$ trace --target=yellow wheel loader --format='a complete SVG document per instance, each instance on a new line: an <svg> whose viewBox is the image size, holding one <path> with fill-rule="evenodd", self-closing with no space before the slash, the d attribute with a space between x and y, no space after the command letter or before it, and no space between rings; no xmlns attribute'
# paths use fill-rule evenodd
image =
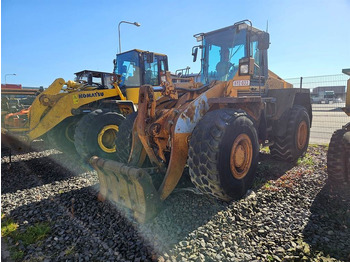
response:
<svg viewBox="0 0 350 262"><path fill-rule="evenodd" d="M332 136L329 144L329 148L327 154L327 164L328 178L331 184L336 186L340 186L344 185L349 189L350 181L350 122L341 128L335 131ZM346 103L344 108L342 108L345 113L350 117L350 79L348 79L347 84ZM350 76L350 69L343 69L342 72Z"/></svg>
<svg viewBox="0 0 350 262"><path fill-rule="evenodd" d="M108 158L116 152L115 140L121 123L127 115L135 111L138 98L139 87L144 84L149 84L155 86L159 85L162 76L168 69L167 56L137 49L117 55L114 73L110 73L87 70L76 73L75 81L66 81L61 78L57 79L45 90L37 95L30 108L24 111L6 115L2 129L3 133L29 143L41 136L52 145L64 151L76 150L83 159L89 159L93 154ZM126 66L126 72L122 71Z"/></svg>
<svg viewBox="0 0 350 262"><path fill-rule="evenodd" d="M194 35L201 44L193 48L194 62L200 49L202 53L201 75L202 81L198 83L190 79L175 83L168 72L162 86L162 97L156 101L153 87L145 84L140 88L139 97L138 112L128 115L120 126L116 144L121 149L117 152L115 160L108 160L93 156L90 161L98 173L100 184L99 198L111 200L121 207L131 210L135 219L142 222L153 217L157 212L161 202L169 196L179 181L187 164L191 181L203 193L225 201L241 198L253 184L259 156L259 144L269 145L273 156L279 159L292 162L304 155L307 150L312 116L309 90L294 88L275 74L268 70L267 53L269 46L269 34L253 27L250 21L245 20L215 31Z"/></svg>

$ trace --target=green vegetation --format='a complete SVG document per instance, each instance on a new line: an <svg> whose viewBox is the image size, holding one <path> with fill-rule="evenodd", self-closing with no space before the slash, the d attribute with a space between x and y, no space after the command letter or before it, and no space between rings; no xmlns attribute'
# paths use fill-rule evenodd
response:
<svg viewBox="0 0 350 262"><path fill-rule="evenodd" d="M297 162L297 165L301 165L310 166L310 167L315 165L315 163L313 157L308 153L307 152L303 158L299 158Z"/></svg>
<svg viewBox="0 0 350 262"><path fill-rule="evenodd" d="M264 184L264 188L267 189L269 189L272 185L271 186L271 181L270 180L268 181Z"/></svg>
<svg viewBox="0 0 350 262"><path fill-rule="evenodd" d="M6 218L5 215L2 215L1 218L1 235L2 237L6 237L10 235L17 230L18 226L18 224L14 222L11 218Z"/></svg>
<svg viewBox="0 0 350 262"><path fill-rule="evenodd" d="M21 240L25 246L38 242L43 239L50 233L51 229L48 223L38 223L33 226L29 226L23 233L18 233L15 237L16 241Z"/></svg>
<svg viewBox="0 0 350 262"><path fill-rule="evenodd" d="M260 149L260 153L261 152L269 154L270 152L270 150L268 146L264 146L266 147L261 147Z"/></svg>
<svg viewBox="0 0 350 262"><path fill-rule="evenodd" d="M12 259L17 261L23 259L24 253L19 247L17 243L22 242L24 246L27 246L38 242L42 240L48 236L51 230L49 223L36 223L35 225L27 227L25 230L20 230L18 224L13 219L5 217L5 215L1 215L1 236L7 238L12 238L15 242L17 244L9 249L10 253Z"/></svg>
<svg viewBox="0 0 350 262"><path fill-rule="evenodd" d="M319 148L322 148L326 150L328 150L329 144L309 144L308 147L311 148L317 148L315 149Z"/></svg>

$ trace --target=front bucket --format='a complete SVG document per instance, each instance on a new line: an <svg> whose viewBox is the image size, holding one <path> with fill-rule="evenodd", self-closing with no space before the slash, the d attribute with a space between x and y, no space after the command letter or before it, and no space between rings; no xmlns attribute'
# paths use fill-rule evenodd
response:
<svg viewBox="0 0 350 262"><path fill-rule="evenodd" d="M117 162L112 160L108 160L94 156L90 160L91 166L97 171L100 183L100 197L101 197L115 203L120 207L129 209L132 213L133 216L138 222L143 223L153 218L158 213L160 206L160 199L158 193L153 184L151 176L142 168L131 167L123 163Z"/></svg>

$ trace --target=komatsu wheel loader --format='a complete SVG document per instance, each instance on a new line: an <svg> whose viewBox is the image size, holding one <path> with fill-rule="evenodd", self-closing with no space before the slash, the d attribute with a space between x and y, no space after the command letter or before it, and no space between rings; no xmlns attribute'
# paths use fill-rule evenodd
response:
<svg viewBox="0 0 350 262"><path fill-rule="evenodd" d="M2 129L3 133L29 143L41 136L52 145L63 151L70 152L75 149L83 159L89 159L93 154L109 158L116 152L115 140L119 127L125 116L135 111L135 106L138 102L138 90L141 85L148 84L155 86L159 85L161 76L168 70L167 56L165 55L136 49L131 51L119 54L116 59L114 73L110 73L86 70L76 73L75 81L66 81L61 78L57 79L45 90L37 95L30 108L23 111L6 115Z"/></svg>
<svg viewBox="0 0 350 262"><path fill-rule="evenodd" d="M305 154L308 144L312 115L309 90L294 88L268 69L267 51L269 47L269 34L253 27L249 19L215 31L194 35L201 44L192 49L195 62L199 48L202 52L201 67L201 83L196 83L192 79L174 84L168 72L162 84L162 97L156 101L154 94L154 88L148 84L140 87L138 112L130 114L120 126L115 146L120 147L115 160L108 160L93 156L90 161L98 173L100 184L99 198L111 200L121 207L130 210L136 220L143 222L155 216L162 201L167 198L177 185L183 173L185 166L188 165L191 182L203 193L225 201L241 198L253 184L259 156L259 144L270 146L271 154L278 159L293 162Z"/></svg>
<svg viewBox="0 0 350 262"><path fill-rule="evenodd" d="M327 155L327 164L328 178L332 185L338 186L344 186L350 189L350 121L340 129L336 130L333 134L330 141L328 150ZM347 82L346 104L344 108L342 108L345 113L350 117L350 77ZM343 69L342 72L350 76L350 69Z"/></svg>

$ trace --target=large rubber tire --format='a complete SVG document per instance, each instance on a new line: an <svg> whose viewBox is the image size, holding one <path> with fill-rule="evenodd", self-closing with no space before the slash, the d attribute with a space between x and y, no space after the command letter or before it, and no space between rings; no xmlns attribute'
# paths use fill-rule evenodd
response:
<svg viewBox="0 0 350 262"><path fill-rule="evenodd" d="M331 138L327 155L327 170L328 174L329 182L334 185L341 185L345 183L350 184L350 131L343 129L339 129L334 132Z"/></svg>
<svg viewBox="0 0 350 262"><path fill-rule="evenodd" d="M277 159L283 161L294 162L300 157L304 156L308 147L309 140L310 134L310 119L306 109L302 106L298 105L294 105L288 113L289 116L286 133L284 137L275 137L274 144L270 146L270 151L272 156Z"/></svg>
<svg viewBox="0 0 350 262"><path fill-rule="evenodd" d="M69 117L64 120L45 134L43 138L50 148L55 148L65 153L76 153L76 151L74 143L74 135L77 123L78 122L80 118L78 117Z"/></svg>
<svg viewBox="0 0 350 262"><path fill-rule="evenodd" d="M116 160L125 163L127 163L129 158L130 153L132 144L132 131L134 123L135 120L137 116L137 115L136 111L126 116L126 118L122 123L119 128L118 136L117 137L115 141L116 147L119 149L116 153Z"/></svg>
<svg viewBox="0 0 350 262"><path fill-rule="evenodd" d="M82 117L77 126L74 138L75 138L75 146L77 151L83 160L89 160L93 155L97 156L110 159L114 158L116 151L115 141L120 125L124 119L124 116L115 112L109 112L105 113L100 108Z"/></svg>
<svg viewBox="0 0 350 262"><path fill-rule="evenodd" d="M243 110L221 109L213 111L207 113L194 129L189 144L189 156L188 161L190 177L193 184L202 192L213 196L224 201L228 201L241 198L247 191L252 186L258 162L259 148L257 133L252 121Z"/></svg>

